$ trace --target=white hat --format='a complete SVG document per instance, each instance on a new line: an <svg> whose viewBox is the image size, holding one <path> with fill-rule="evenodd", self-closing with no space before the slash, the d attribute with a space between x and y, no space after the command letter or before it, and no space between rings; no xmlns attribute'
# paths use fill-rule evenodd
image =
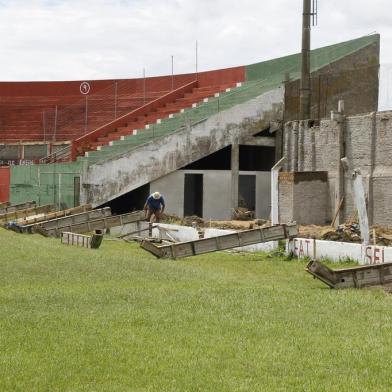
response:
<svg viewBox="0 0 392 392"><path fill-rule="evenodd" d="M156 191L156 192L153 193L153 198L155 199L159 199L161 197L160 193Z"/></svg>

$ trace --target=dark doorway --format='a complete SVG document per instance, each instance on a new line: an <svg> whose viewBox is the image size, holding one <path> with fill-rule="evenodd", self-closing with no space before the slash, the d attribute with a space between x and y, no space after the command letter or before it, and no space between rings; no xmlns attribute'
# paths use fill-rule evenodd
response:
<svg viewBox="0 0 392 392"><path fill-rule="evenodd" d="M80 177L74 177L74 207L76 207L80 205Z"/></svg>
<svg viewBox="0 0 392 392"><path fill-rule="evenodd" d="M239 175L239 206L247 209L250 211L255 211L255 205L256 183L256 175Z"/></svg>
<svg viewBox="0 0 392 392"><path fill-rule="evenodd" d="M107 207L107 206L111 208L112 214L122 214L138 210L142 210L146 200L149 195L150 189L150 185L146 184L132 191L127 193L104 204L100 206L100 208Z"/></svg>
<svg viewBox="0 0 392 392"><path fill-rule="evenodd" d="M203 174L185 174L184 189L184 216L190 216L195 215L202 218L203 210Z"/></svg>

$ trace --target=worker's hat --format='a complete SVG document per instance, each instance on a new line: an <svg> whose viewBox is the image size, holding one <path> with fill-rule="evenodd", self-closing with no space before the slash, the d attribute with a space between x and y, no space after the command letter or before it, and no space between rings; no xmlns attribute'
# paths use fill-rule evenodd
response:
<svg viewBox="0 0 392 392"><path fill-rule="evenodd" d="M159 192L154 192L153 195L154 200L155 199L159 199L161 196Z"/></svg>

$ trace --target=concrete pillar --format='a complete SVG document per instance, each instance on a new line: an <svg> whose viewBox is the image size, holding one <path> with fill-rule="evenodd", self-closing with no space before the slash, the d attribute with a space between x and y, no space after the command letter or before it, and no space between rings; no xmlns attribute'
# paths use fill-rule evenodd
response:
<svg viewBox="0 0 392 392"><path fill-rule="evenodd" d="M292 149L291 156L291 170L295 172L298 171L298 133L299 123L300 122L297 121L293 122L293 125L291 133L291 141L292 139L291 148Z"/></svg>
<svg viewBox="0 0 392 392"><path fill-rule="evenodd" d="M231 148L231 210L232 208L231 214L233 217L234 213L234 209L238 207L239 184L239 145L238 140L233 141Z"/></svg>
<svg viewBox="0 0 392 392"><path fill-rule="evenodd" d="M291 157L291 142L290 144L291 138L291 131L292 129L291 122L287 122L284 126L283 137L283 154L286 158L286 160L284 164L284 170L286 171L290 171Z"/></svg>
<svg viewBox="0 0 392 392"><path fill-rule="evenodd" d="M374 170L375 166L376 146L377 128L376 113L375 111L372 115L371 143L370 165L369 172L368 195L368 214L369 224L373 226L374 220Z"/></svg>
<svg viewBox="0 0 392 392"><path fill-rule="evenodd" d="M342 110L339 114L338 130L337 135L338 157L336 176L335 189L334 216L336 213L335 225L336 227L344 222L344 211L343 206L344 202L343 198L346 198L344 186L345 180L345 172L343 164L341 159L345 157L346 153L345 148L345 136L346 120ZM345 104L339 101L339 108L341 111Z"/></svg>
<svg viewBox="0 0 392 392"><path fill-rule="evenodd" d="M308 126L308 121L302 121L299 123L298 132L298 164L297 162L298 171L305 171L304 166L305 154L304 150L305 140L305 130Z"/></svg>

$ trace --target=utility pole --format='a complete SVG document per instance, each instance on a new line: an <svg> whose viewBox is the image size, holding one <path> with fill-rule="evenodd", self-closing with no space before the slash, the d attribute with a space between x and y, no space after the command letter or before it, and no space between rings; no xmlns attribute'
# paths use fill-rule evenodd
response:
<svg viewBox="0 0 392 392"><path fill-rule="evenodd" d="M302 54L301 71L300 94L300 120L310 119L311 94L310 73L310 35L311 26L310 28L311 6L311 0L303 0L303 16L302 39Z"/></svg>

